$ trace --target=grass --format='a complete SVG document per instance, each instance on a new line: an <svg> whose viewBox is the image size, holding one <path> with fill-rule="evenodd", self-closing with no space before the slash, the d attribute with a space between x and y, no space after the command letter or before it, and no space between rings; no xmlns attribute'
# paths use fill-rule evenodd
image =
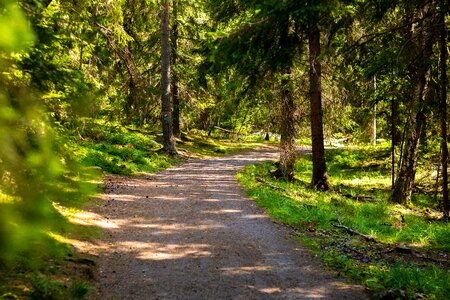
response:
<svg viewBox="0 0 450 300"><path fill-rule="evenodd" d="M417 194L413 202L416 206L408 208L388 202L390 191L389 149L386 145L375 147L361 147L327 150L327 159L330 179L335 191L325 193L316 191L310 188L309 183L312 169L311 156L301 156L296 163L296 182L292 183L275 180L269 175L271 170L275 168L272 163L264 163L248 166L237 175L239 181L246 186L249 195L274 218L281 221L295 229L300 239L321 254L326 263L356 281L363 283L375 293L390 291L392 298L413 298L424 295L431 299L445 299L450 292L450 278L449 263L445 261L450 251L450 224L438 219L439 214L433 209L437 207L436 199L429 193ZM369 243L357 236L351 236L332 225L339 223L376 239L378 243ZM256 181L256 176L289 192L277 191ZM408 254L396 253L399 248L412 252ZM358 197L364 196L369 201L357 201ZM422 170L426 170L426 165L422 163Z"/></svg>

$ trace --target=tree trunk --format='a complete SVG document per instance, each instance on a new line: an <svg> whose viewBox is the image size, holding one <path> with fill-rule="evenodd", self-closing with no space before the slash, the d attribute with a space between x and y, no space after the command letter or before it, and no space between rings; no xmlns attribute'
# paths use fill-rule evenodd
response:
<svg viewBox="0 0 450 300"><path fill-rule="evenodd" d="M283 76L282 82L281 103L281 111L282 115L280 133L280 157L279 172L279 176L287 180L293 180L294 176L294 171L296 156L295 130L294 117L295 108L291 90L292 86L291 77L291 71L289 68Z"/></svg>
<svg viewBox="0 0 450 300"><path fill-rule="evenodd" d="M426 82L426 80L420 82L416 88L415 99L413 104L416 111L411 114L409 118L407 133L401 165L394 186L393 193L391 198L394 202L406 205L409 205L411 201L412 190L416 171L416 166L418 153L419 139L422 127L425 117L423 111L420 107L423 103L423 94Z"/></svg>
<svg viewBox="0 0 450 300"><path fill-rule="evenodd" d="M170 94L170 55L169 32L169 5L168 1L164 1L161 5L161 60L162 64L161 83L161 89L162 93L161 98L162 114L161 118L163 133L163 150L170 155L175 155L176 153L172 129L171 107Z"/></svg>
<svg viewBox="0 0 450 300"><path fill-rule="evenodd" d="M441 140L441 147L442 179L443 201L443 211L445 219L450 217L449 212L448 177L448 155L449 157L447 142L447 88L446 90L447 82L447 72L446 70L447 66L446 62L447 58L446 31L445 24L445 7L447 7L444 0L440 0L440 18L439 22L440 36L439 45L440 43L440 69L441 73L440 80L440 96Z"/></svg>
<svg viewBox="0 0 450 300"><path fill-rule="evenodd" d="M395 181L395 146L396 146L398 142L397 137L398 139L397 132L397 122L398 104L395 100L393 96L392 95L391 104L391 156L391 187L392 191L394 189Z"/></svg>
<svg viewBox="0 0 450 300"><path fill-rule="evenodd" d="M325 191L329 189L328 177L326 167L324 145L323 122L323 115L321 93L321 65L318 57L320 54L320 32L316 25L310 25L308 38L309 40L310 62L310 93L311 115L312 150L313 170L312 181L312 185L319 190Z"/></svg>
<svg viewBox="0 0 450 300"><path fill-rule="evenodd" d="M430 58L432 54L432 48L434 40L434 18L430 18L413 34L413 38L417 43L415 60L410 66L410 72L412 80L416 79L412 102L410 103L411 111L406 129L406 138L400 167L391 198L392 201L400 204L409 205L411 201L412 190L414 185L418 152L419 140L426 118L424 110L426 104L424 95L428 84L427 74L430 67Z"/></svg>
<svg viewBox="0 0 450 300"><path fill-rule="evenodd" d="M172 122L173 126L173 135L179 137L180 135L180 115L179 82L178 70L174 68L172 76L172 94L173 114L173 118ZM172 66L176 66L178 62L178 38L179 34L178 29L178 0L173 0L172 13L173 11L172 40Z"/></svg>
<svg viewBox="0 0 450 300"><path fill-rule="evenodd" d="M377 143L377 85L376 76L374 76L374 86L375 102L373 112L373 119L372 138L372 142L375 147Z"/></svg>

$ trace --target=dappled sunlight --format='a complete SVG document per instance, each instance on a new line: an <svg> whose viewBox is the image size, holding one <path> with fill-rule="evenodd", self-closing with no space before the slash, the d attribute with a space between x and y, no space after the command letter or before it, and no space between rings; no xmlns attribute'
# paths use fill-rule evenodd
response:
<svg viewBox="0 0 450 300"><path fill-rule="evenodd" d="M151 196L151 199L165 200L174 201L184 201L187 199L184 197L180 197L168 196L165 195L161 196Z"/></svg>
<svg viewBox="0 0 450 300"><path fill-rule="evenodd" d="M277 287L269 287L265 288L255 288L257 289L261 292L263 293L270 294L278 293L282 291L281 288Z"/></svg>
<svg viewBox="0 0 450 300"><path fill-rule="evenodd" d="M157 229L154 231L149 232L153 235L164 234L168 234L186 231L204 231L208 230L215 229L225 228L225 226L217 224L199 225L194 226L181 223L176 224L165 225L157 224L138 224L132 225L129 227L140 228Z"/></svg>
<svg viewBox="0 0 450 300"><path fill-rule="evenodd" d="M220 209L222 210L217 210L213 211L209 210L201 212L204 214L221 214L238 213L242 213L242 210L230 209Z"/></svg>
<svg viewBox="0 0 450 300"><path fill-rule="evenodd" d="M219 268L223 275L229 276L240 275L246 275L251 274L255 272L266 272L272 270L273 270L274 266L268 265L257 265L253 266L232 267Z"/></svg>
<svg viewBox="0 0 450 300"><path fill-rule="evenodd" d="M243 216L244 219L268 219L268 216L261 214L251 214Z"/></svg>
<svg viewBox="0 0 450 300"><path fill-rule="evenodd" d="M380 188L380 187L385 188L389 188L391 184L391 182L389 178L382 177L378 178L370 177L357 177L359 178L345 179L338 179L341 184L350 186L357 187L359 186L364 187L368 185L370 186L374 185Z"/></svg>
<svg viewBox="0 0 450 300"><path fill-rule="evenodd" d="M111 200L111 199L120 201L125 202L131 202L136 201L141 199L142 197L136 195L132 195L114 194L102 194L101 197L104 198L106 199L104 200Z"/></svg>
<svg viewBox="0 0 450 300"><path fill-rule="evenodd" d="M106 229L119 228L119 225L117 220L114 221L114 223L109 220L103 218L99 215L91 212L82 211L77 213L76 213L69 218L70 222L74 224L86 226L94 226Z"/></svg>
<svg viewBox="0 0 450 300"><path fill-rule="evenodd" d="M137 256L138 259L149 260L154 260L158 261L163 260L173 260L180 259L188 257L202 257L211 256L212 253L209 250L210 246L206 244L185 244L181 245L173 244L154 244L146 243L143 245L135 245L135 243L126 243L125 246L130 246L130 249L139 249Z"/></svg>
<svg viewBox="0 0 450 300"><path fill-rule="evenodd" d="M122 242L119 242L113 245L114 251L124 254L132 252L136 259L157 261L170 260L174 260L186 258L206 257L212 255L210 250L211 246L207 244L186 243L182 244L172 244L148 242L132 241L126 241Z"/></svg>
<svg viewBox="0 0 450 300"><path fill-rule="evenodd" d="M282 292L289 294L297 299L330 299L329 290L332 288L338 290L350 290L350 288L347 284L343 283L334 283L329 285L315 286L307 286L303 288L298 287L294 288L290 288L285 291L276 286L270 287L263 287L263 288L255 286L248 286L251 288L265 294L274 294L274 296Z"/></svg>
<svg viewBox="0 0 450 300"><path fill-rule="evenodd" d="M209 199L203 199L202 202L219 202L222 200L211 198Z"/></svg>
<svg viewBox="0 0 450 300"><path fill-rule="evenodd" d="M263 287L253 286L249 285L248 288L263 294L271 295L276 298L280 293L291 295L292 298L299 299L329 299L329 294L327 291L327 287L313 287L309 286L305 288L292 288L285 290L275 286L271 287Z"/></svg>

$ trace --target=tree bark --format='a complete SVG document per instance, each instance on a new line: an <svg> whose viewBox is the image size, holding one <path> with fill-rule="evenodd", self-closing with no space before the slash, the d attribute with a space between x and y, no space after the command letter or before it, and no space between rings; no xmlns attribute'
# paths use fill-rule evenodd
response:
<svg viewBox="0 0 450 300"><path fill-rule="evenodd" d="M310 26L308 34L310 58L310 71L309 75L310 79L310 94L311 116L312 149L313 170L312 181L312 185L319 190L325 191L330 189L326 167L324 145L323 122L323 116L321 92L321 65L318 57L320 54L320 32L316 24Z"/></svg>
<svg viewBox="0 0 450 300"><path fill-rule="evenodd" d="M162 65L161 80L161 102L162 112L161 118L163 134L163 150L170 155L176 155L176 152L172 128L172 117L170 95L170 46L169 39L170 34L169 27L169 1L163 1L161 5L161 61Z"/></svg>
<svg viewBox="0 0 450 300"><path fill-rule="evenodd" d="M449 202L448 179L448 155L449 157L447 142L447 88L446 90L447 82L447 51L446 38L445 17L446 13L445 9L446 5L445 0L440 0L440 13L439 24L440 38L439 42L440 46L440 91L441 135L441 155L442 171L443 211L445 218L449 218Z"/></svg>
<svg viewBox="0 0 450 300"><path fill-rule="evenodd" d="M375 75L374 77L374 86L375 102L373 110L373 119L372 138L372 142L375 147L377 143L377 80Z"/></svg>
<svg viewBox="0 0 450 300"><path fill-rule="evenodd" d="M180 135L180 110L179 87L179 75L177 70L175 68L172 75L172 94L173 114L173 118L172 122L173 126L173 132L174 136L179 137ZM178 62L178 39L179 35L178 26L178 0L173 0L172 13L173 17L172 34L172 66L176 66Z"/></svg>
<svg viewBox="0 0 450 300"><path fill-rule="evenodd" d="M430 68L430 58L432 54L432 49L435 38L434 18L430 18L413 34L412 39L416 44L417 54L414 59L409 68L410 78L415 79L415 84L412 102L410 103L411 111L406 129L406 136L402 159L400 167L391 197L391 201L405 205L410 205L416 170L419 143L421 132L426 121L425 110L425 99L424 95L428 84L427 74ZM432 10L434 7L428 7L424 9Z"/></svg>
<svg viewBox="0 0 450 300"><path fill-rule="evenodd" d="M294 180L294 170L296 158L295 128L294 119L294 114L295 110L293 98L291 90L291 70L287 69L283 75L281 97L281 111L282 115L280 133L280 153L279 176L287 180Z"/></svg>
<svg viewBox="0 0 450 300"><path fill-rule="evenodd" d="M398 104L392 96L391 103L391 129L390 127L391 133L391 188L393 191L395 184L395 161L396 163L395 156L395 146L398 144L396 130L397 132L397 122Z"/></svg>

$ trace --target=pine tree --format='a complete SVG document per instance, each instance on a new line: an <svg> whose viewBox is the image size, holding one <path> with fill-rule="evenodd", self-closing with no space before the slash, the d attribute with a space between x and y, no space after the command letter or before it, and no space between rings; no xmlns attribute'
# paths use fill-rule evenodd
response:
<svg viewBox="0 0 450 300"><path fill-rule="evenodd" d="M170 23L169 14L169 1L163 1L161 5L161 81L161 119L163 131L163 150L170 155L176 155L175 145L172 128L172 112L170 94L170 84L171 80L170 73L170 41L169 43L170 36L169 21Z"/></svg>

